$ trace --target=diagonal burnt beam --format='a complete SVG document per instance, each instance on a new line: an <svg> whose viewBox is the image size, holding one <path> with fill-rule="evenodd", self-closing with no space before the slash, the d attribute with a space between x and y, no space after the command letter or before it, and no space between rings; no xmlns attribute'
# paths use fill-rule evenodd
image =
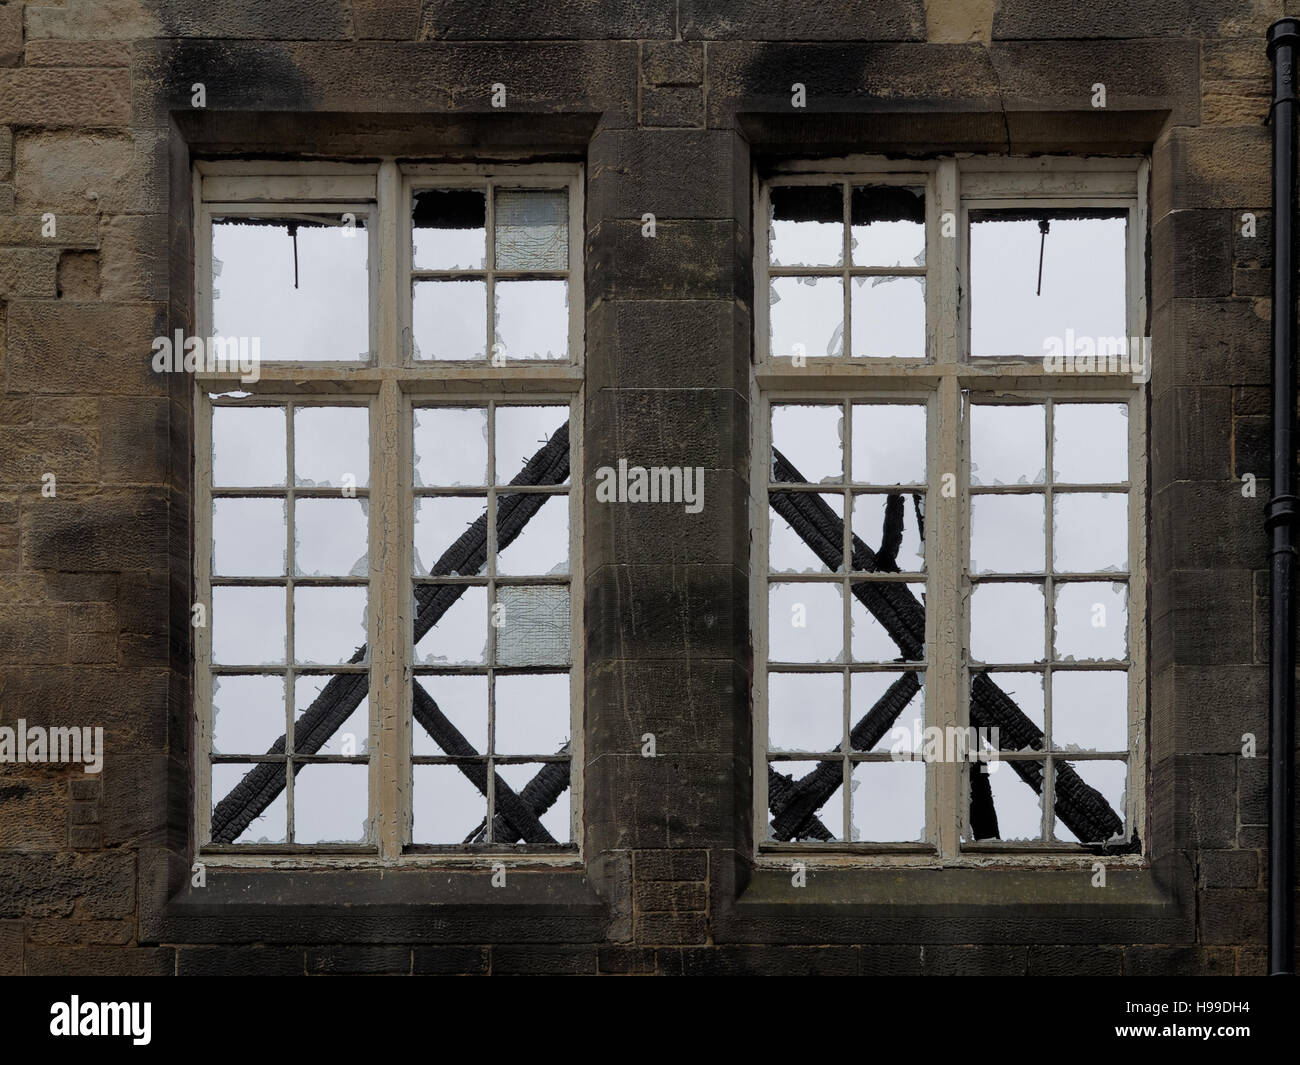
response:
<svg viewBox="0 0 1300 1065"><path fill-rule="evenodd" d="M518 798L536 819L548 810L570 785L570 763L551 762L545 765L520 792ZM513 843L519 841L520 833L515 827L519 821L509 822L497 811L493 824L493 842ZM484 842L486 819L465 839L466 843ZM507 787L499 776L494 776L496 784L498 811L500 807L502 789ZM566 741L557 753L567 753L570 745ZM555 843L554 838L548 838L547 842ZM524 842L533 842L525 837Z"/></svg>
<svg viewBox="0 0 1300 1065"><path fill-rule="evenodd" d="M852 593L877 619L899 647L905 661L920 660L924 650L925 608L905 584L861 581L851 586ZM1123 823L1100 792L1086 783L1068 762L1058 762L1056 768L1056 813L1081 842L1105 842L1122 831ZM843 520L814 492L771 492L770 504L831 570L838 570L843 560ZM1012 741L1006 750L1043 749L1044 734L986 674L977 674L972 682L970 708L972 723L981 728L998 727L1000 739ZM852 543L851 567L856 572L882 572L875 553L855 533ZM776 448L772 448L772 479L784 483L807 483L800 472ZM1020 778L1041 794L1043 773L1036 763L1015 761L1009 763Z"/></svg>
<svg viewBox="0 0 1300 1065"><path fill-rule="evenodd" d="M286 787L282 763L259 763L218 803L212 814L211 836L214 843L233 843ZM369 677L365 673L335 675L294 725L294 752L314 755L358 707L368 692ZM562 483L569 475L569 445L567 421L537 450L510 484L514 486L554 485ZM487 516L486 511L447 549L430 570L433 576L467 575L480 572L487 560ZM521 493L497 497L497 550L505 550L550 496L546 494ZM465 585L422 585L417 590L414 638L417 643L464 593ZM266 753L283 756L287 740L283 735ZM348 660L352 665L363 661L367 649L363 646Z"/></svg>

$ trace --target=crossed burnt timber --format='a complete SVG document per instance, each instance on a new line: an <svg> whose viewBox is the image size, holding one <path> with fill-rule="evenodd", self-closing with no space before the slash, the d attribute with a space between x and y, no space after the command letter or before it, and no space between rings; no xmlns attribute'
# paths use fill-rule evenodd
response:
<svg viewBox="0 0 1300 1065"><path fill-rule="evenodd" d="M924 655L925 609L905 583L861 581L851 585L852 593L878 620L901 650L905 661L919 661ZM1100 793L1085 782L1068 762L1057 762L1055 813L1082 842L1105 843L1122 831L1123 822ZM809 492L773 492L770 503L831 571L838 570L843 560L844 521L816 494ZM970 706L971 723L981 728L998 728L1002 750L1044 749L1044 734L988 675L981 672L972 679ZM798 809L785 808L772 819L779 839L781 830L815 832L807 818L831 796L842 781L839 771L821 772L822 766L782 791ZM901 511L887 509L883 559L854 534L850 569L855 572L894 572ZM919 687L914 674L906 674L881 697L850 735L856 748L860 728L896 706L883 728L887 728ZM776 448L772 449L772 479L784 483L810 483ZM1040 795L1043 787L1042 771L1037 762L1009 761L1011 768ZM890 694L910 677L917 688L900 702ZM972 826L997 830L985 811L978 811ZM976 790L977 798L984 794L983 780Z"/></svg>
<svg viewBox="0 0 1300 1065"><path fill-rule="evenodd" d="M498 841L556 844L555 840L537 819L560 795L552 766L559 764L567 787L568 772L566 763L549 763L525 789L521 798L497 775L494 831L501 829ZM214 843L233 843L286 787L283 762L263 762L254 767L213 810L211 834ZM368 673L335 675L294 725L294 753L314 755L358 707L368 692ZM546 441L511 482L512 486L556 485L564 482L570 471L567 421ZM487 559L487 515L486 511L447 549L431 569L432 576L472 575L481 571ZM413 685L413 715L448 755L477 756L477 752L456 729L418 682ZM539 493L497 495L497 550L506 549L551 495ZM467 585L418 585L414 640L417 644L463 594ZM457 762L457 766L486 795L486 765ZM285 754L284 735L267 752L271 755ZM367 647L361 646L348 661L357 664L364 659ZM305 763L294 763L295 776ZM481 837L485 825L474 834Z"/></svg>

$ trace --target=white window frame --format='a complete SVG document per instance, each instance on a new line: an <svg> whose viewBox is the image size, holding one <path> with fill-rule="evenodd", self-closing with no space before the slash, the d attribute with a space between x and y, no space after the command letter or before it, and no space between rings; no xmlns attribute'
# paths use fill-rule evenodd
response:
<svg viewBox="0 0 1300 1065"><path fill-rule="evenodd" d="M211 627L194 627L194 749L196 849L207 865L281 868L386 865L484 867L508 852L512 866L572 866L583 862L583 582L581 457L584 359L584 169L579 163L404 164L387 157L376 164L215 160L194 162L192 178L195 263L195 336L211 336L211 227L214 216L282 214L287 211L367 216L372 357L368 362L262 362L257 383L242 383L237 370L193 373L195 602L211 606L211 396L250 393L249 401L359 402L370 408L369 630L370 666L370 811L373 846L211 844ZM436 850L411 848L411 686L414 677L413 618L413 409L423 401L481 403L490 401L569 404L570 474L569 486L571 642L570 786L571 842L560 849L539 850L510 844ZM485 187L489 184L565 188L569 197L569 351L567 360L520 360L493 367L490 357L474 362L413 359L410 338L412 269L411 196L418 187Z"/></svg>
<svg viewBox="0 0 1300 1065"><path fill-rule="evenodd" d="M1099 859L1091 846L1050 842L961 842L969 807L961 763L927 763L925 843L788 843L768 841L767 722L769 483L772 403L923 398L927 406L927 507L926 572L926 653L924 663L927 725L966 727L968 694L969 474L967 431L962 416L963 390L1022 400L1106 399L1127 403L1129 411L1129 547L1128 598L1129 744L1124 815L1127 833L1138 832L1143 852L1148 844L1145 716L1147 680L1146 613L1146 386L1125 373L1053 374L1039 358L966 358L969 342L969 210L984 207L1113 207L1127 210L1127 336L1145 336L1148 161L1138 158L1039 157L949 157L915 162L860 155L822 161L789 161L754 179L755 348L752 371L751 638L754 650L753 819L756 858L760 865L787 867L792 856L821 865L978 866L994 863L1086 867ZM768 356L768 226L771 186L838 182L926 187L926 355L923 359L858 357L811 357L798 367L789 356ZM1107 865L1143 865L1143 853L1106 854ZM943 472L956 473L957 498L945 500L938 489ZM952 238L941 235L945 218L955 223Z"/></svg>

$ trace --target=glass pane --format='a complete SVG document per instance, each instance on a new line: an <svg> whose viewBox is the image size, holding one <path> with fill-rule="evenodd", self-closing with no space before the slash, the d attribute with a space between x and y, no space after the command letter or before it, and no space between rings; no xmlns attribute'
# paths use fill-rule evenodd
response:
<svg viewBox="0 0 1300 1065"><path fill-rule="evenodd" d="M567 190L516 190L498 189L495 193L495 257L497 270L566 270L568 263L568 205Z"/></svg>
<svg viewBox="0 0 1300 1065"><path fill-rule="evenodd" d="M1058 671L1053 673L1053 730L1052 743L1054 748L1122 752L1128 750L1128 675L1121 671Z"/></svg>
<svg viewBox="0 0 1300 1065"><path fill-rule="evenodd" d="M975 586L970 595L970 652L973 659L983 662L997 663L1037 662L1044 659L1045 598L1042 586L1036 584L1006 583L982 583Z"/></svg>
<svg viewBox="0 0 1300 1065"><path fill-rule="evenodd" d="M300 752L305 753L351 757L367 755L369 748L370 720L368 696L363 698L349 716L321 745L318 750ZM356 676L350 674L341 676L300 675L295 678L295 723L319 700L331 701L341 685L356 683Z"/></svg>
<svg viewBox="0 0 1300 1065"><path fill-rule="evenodd" d="M1045 482L1046 451L1045 438L1045 407L1038 405L981 404L970 405L970 482L975 485L1038 484Z"/></svg>
<svg viewBox="0 0 1300 1065"><path fill-rule="evenodd" d="M567 573L569 568L569 499L567 495L551 496L532 495L524 496L501 494L497 502L498 510L512 501L520 501L524 506L541 505L523 526L518 535L508 546L500 547L497 560L497 573L504 575L551 575Z"/></svg>
<svg viewBox="0 0 1300 1065"><path fill-rule="evenodd" d="M488 678L484 675L460 676L419 676L415 681L430 697L464 740L479 754L486 754L488 746ZM439 742L420 721L417 713L411 733L413 755L443 755L452 753Z"/></svg>
<svg viewBox="0 0 1300 1065"><path fill-rule="evenodd" d="M413 765L412 770L413 785L412 806L413 817L412 842L416 844L457 844L465 842L484 824L487 812L487 799L456 765Z"/></svg>
<svg viewBox="0 0 1300 1065"><path fill-rule="evenodd" d="M367 408L350 406L330 406L326 407L296 407L294 413L295 483L300 486L337 486L345 488L365 487L369 482L369 413Z"/></svg>
<svg viewBox="0 0 1300 1065"><path fill-rule="evenodd" d="M903 405L855 403L853 409L851 472L853 482L863 484L924 484L926 479L926 407L918 404Z"/></svg>
<svg viewBox="0 0 1300 1065"><path fill-rule="evenodd" d="M775 832L769 822L769 838L792 842L838 842L843 834L843 762L769 761L769 809L774 817L780 806L778 792L770 778L774 772L785 788L820 770L818 779L827 783L817 794L825 798L810 818L801 825L795 826L793 834Z"/></svg>
<svg viewBox="0 0 1300 1065"><path fill-rule="evenodd" d="M369 770L367 765L332 765L312 764L302 767L295 780L294 803L294 842L300 844L335 843L361 843L369 839Z"/></svg>
<svg viewBox="0 0 1300 1065"><path fill-rule="evenodd" d="M1113 812L1121 819L1125 819L1127 764L1122 761L1100 760L1089 760L1070 763L1083 782L1096 789L1106 801ZM1104 842L1100 840L1080 841L1060 819L1055 818L1054 833L1057 839L1069 842ZM1116 835L1122 838L1125 832L1122 828Z"/></svg>
<svg viewBox="0 0 1300 1065"><path fill-rule="evenodd" d="M886 543L887 533L901 518L901 526L897 526L896 535L900 536L894 558L899 572L922 572L925 568L924 517L925 513L924 496L910 493L896 495L870 494L854 496L852 527L854 535L877 553L877 568L885 570L884 561L879 553Z"/></svg>
<svg viewBox="0 0 1300 1065"><path fill-rule="evenodd" d="M502 755L538 755L558 753L570 739L570 679L568 674L508 674L495 677L495 710L496 718L494 753Z"/></svg>
<svg viewBox="0 0 1300 1065"><path fill-rule="evenodd" d="M416 661L421 664L436 665L481 664L486 661L488 612L486 586L468 586L456 589L460 594L415 647ZM453 586L430 586L449 591Z"/></svg>
<svg viewBox="0 0 1300 1065"><path fill-rule="evenodd" d="M892 672L872 672L852 674L850 716L851 728L856 729L866 723L877 733L883 728L880 738L867 749L874 751L918 752L923 749L925 737L925 703L923 687L915 692L900 709L897 685L905 692L913 689L906 687L905 674ZM924 673L913 674L919 683ZM855 737L854 747L859 750L858 741Z"/></svg>
<svg viewBox="0 0 1300 1065"><path fill-rule="evenodd" d="M844 284L839 277L778 277L771 279L769 287L769 354L774 357L839 357L843 352Z"/></svg>
<svg viewBox="0 0 1300 1065"><path fill-rule="evenodd" d="M297 575L366 577L368 571L368 515L365 499L322 499L300 498L295 501L295 571Z"/></svg>
<svg viewBox="0 0 1300 1065"><path fill-rule="evenodd" d="M1028 772L1040 782L1044 773L1042 762L1018 762L994 761L987 765L987 780L990 786L993 810L996 818L997 832L996 836L981 836L977 838L1009 841L1038 840L1042 838L1042 807L1040 794L1020 776L1020 772ZM970 773L976 772L976 767L971 766Z"/></svg>
<svg viewBox="0 0 1300 1065"><path fill-rule="evenodd" d="M1077 484L1124 483L1128 481L1128 410L1125 404L1087 404L1055 403L1053 410L1054 434L1053 477L1056 482Z"/></svg>
<svg viewBox="0 0 1300 1065"><path fill-rule="evenodd" d="M484 191L474 189L455 189L451 190L424 190L414 193L412 215L413 266L418 270L483 269L486 265L486 204Z"/></svg>
<svg viewBox="0 0 1300 1065"><path fill-rule="evenodd" d="M284 486L287 454L285 407L246 407L216 406L212 412L212 482L215 487Z"/></svg>
<svg viewBox="0 0 1300 1065"><path fill-rule="evenodd" d="M285 660L286 629L285 612L285 589L281 587L256 587L220 586L212 589L211 629L213 662L220 664L282 664Z"/></svg>
<svg viewBox="0 0 1300 1065"><path fill-rule="evenodd" d="M284 844L287 840L287 794L283 790L234 842L241 844ZM212 765L212 804L214 812L219 804L242 780L247 774L256 768L254 764L224 763ZM285 768L281 765L280 772L285 773Z"/></svg>
<svg viewBox="0 0 1300 1065"><path fill-rule="evenodd" d="M514 281L498 280L495 287L495 341L502 356L514 359L567 359L569 334L568 283L562 280L530 280Z"/></svg>
<svg viewBox="0 0 1300 1065"><path fill-rule="evenodd" d="M839 265L843 263L843 189L838 184L806 187L780 186L771 188L770 258L772 265L781 266L810 265Z"/></svg>
<svg viewBox="0 0 1300 1065"><path fill-rule="evenodd" d="M924 604L925 584L898 585L879 582L857 582L852 585L854 593L851 597L851 642L852 660L859 662L883 662L900 661L907 657L900 647L898 638L904 626L894 623L892 633L875 611L869 609L860 599L861 589L868 589L882 596L891 616L895 613L898 600L909 593L916 604Z"/></svg>
<svg viewBox="0 0 1300 1065"><path fill-rule="evenodd" d="M1087 659L1124 660L1127 655L1127 585L1120 583L1088 583L1064 583L1057 586L1055 641L1057 658L1068 661Z"/></svg>
<svg viewBox="0 0 1300 1065"><path fill-rule="evenodd" d="M1025 672L998 672L985 674L993 684L1010 698L1027 718L1040 730L1045 729L1045 708L1044 677L1043 673ZM1018 750L1008 736L1002 735L999 740L1001 750Z"/></svg>
<svg viewBox="0 0 1300 1065"><path fill-rule="evenodd" d="M924 278L913 276L871 276L854 278L851 290L851 312L852 356L857 357L907 357L920 359L926 356L926 316Z"/></svg>
<svg viewBox="0 0 1300 1065"><path fill-rule="evenodd" d="M367 645L368 630L367 590L363 587L300 587L294 589L294 619L295 661L303 663L335 664L348 662L356 652Z"/></svg>
<svg viewBox="0 0 1300 1065"><path fill-rule="evenodd" d="M260 218L214 219L212 227L213 280L212 309L214 335L227 338L249 338L249 351L258 350L263 361L367 360L370 354L368 244L364 218L357 218L355 226L343 226L338 216L304 216L291 219Z"/></svg>
<svg viewBox="0 0 1300 1065"><path fill-rule="evenodd" d="M526 465L569 420L568 406L501 406L496 407L496 484L506 485L523 471Z"/></svg>
<svg viewBox="0 0 1300 1065"><path fill-rule="evenodd" d="M285 733L284 681L280 676L251 675L247 676L213 676L212 681L212 752L218 754L265 755Z"/></svg>
<svg viewBox="0 0 1300 1065"><path fill-rule="evenodd" d="M485 571L485 564L478 567L474 573L445 573L437 572L441 558L477 520L485 517L487 504L485 497L416 496L414 500L414 547L413 561L416 575L471 576Z"/></svg>
<svg viewBox="0 0 1300 1065"><path fill-rule="evenodd" d="M572 621L570 609L570 595L567 587L541 586L498 586L493 622L497 629L497 664L502 666L569 665Z"/></svg>
<svg viewBox="0 0 1300 1065"><path fill-rule="evenodd" d="M841 481L843 474L843 407L836 405L774 404L771 411L772 445L774 452L779 452L804 483L821 483ZM774 480L791 480L790 475L780 476L774 473Z"/></svg>
<svg viewBox="0 0 1300 1065"><path fill-rule="evenodd" d="M1127 570L1128 561L1128 499L1125 493L1059 493L1054 496L1055 521L1053 545L1054 567L1058 572L1075 572L1079 573Z"/></svg>
<svg viewBox="0 0 1300 1065"><path fill-rule="evenodd" d="M971 497L970 510L970 572L975 573L1004 573L1043 572L1045 565L1045 496L1036 493L1028 495L976 495Z"/></svg>
<svg viewBox="0 0 1300 1065"><path fill-rule="evenodd" d="M851 243L854 265L879 267L898 266L923 266L925 262L925 212L924 189L883 186L853 187L851 194Z"/></svg>
<svg viewBox="0 0 1300 1065"><path fill-rule="evenodd" d="M487 323L487 288L485 280L448 280L444 281L419 281L414 284L412 314L414 338L414 358L424 360L481 360L485 359Z"/></svg>
<svg viewBox="0 0 1300 1065"><path fill-rule="evenodd" d="M769 497L771 506L769 521L769 569L774 572L829 572L828 567L778 511L778 507L799 505L804 508L813 508L827 517L843 520L844 495L783 492L773 491ZM827 522L825 528L818 522L818 530L834 538L832 545L838 556L842 556L842 537L835 537L835 531L831 523ZM817 507L813 501L819 501L823 507ZM835 568L842 571L842 563Z"/></svg>
<svg viewBox="0 0 1300 1065"><path fill-rule="evenodd" d="M843 743L843 679L841 673L821 673L801 674L769 672L767 697L768 715L768 748L774 751L807 752L832 752Z"/></svg>
<svg viewBox="0 0 1300 1065"><path fill-rule="evenodd" d="M837 662L843 660L844 638L843 589L837 584L800 582L772 584L769 588L769 660L777 662Z"/></svg>
<svg viewBox="0 0 1300 1065"><path fill-rule="evenodd" d="M485 408L417 408L414 412L414 483L418 486L437 486L486 485L488 458L487 427L487 412Z"/></svg>
<svg viewBox="0 0 1300 1065"><path fill-rule="evenodd" d="M496 764L495 769L498 778L510 787L517 794L521 793L527 785L545 771L555 772L556 763L523 763L519 764ZM538 819L558 844L571 843L571 809L567 794L563 794L550 808L540 814ZM567 775L569 767L566 762L563 767Z"/></svg>
<svg viewBox="0 0 1300 1065"><path fill-rule="evenodd" d="M286 503L283 498L218 498L213 501L213 543L212 574L219 576L278 576L284 574L287 542Z"/></svg>
<svg viewBox="0 0 1300 1065"><path fill-rule="evenodd" d="M852 771L851 830L853 840L865 842L923 842L925 838L925 763L920 761L859 762Z"/></svg>
<svg viewBox="0 0 1300 1065"><path fill-rule="evenodd" d="M1125 218L1061 218L1058 212L1009 212L973 211L970 229L971 351L974 356L1015 356L1031 358L1076 353L1080 337L1094 343L1126 337ZM1040 249L1042 261L1041 292L1039 288Z"/></svg>

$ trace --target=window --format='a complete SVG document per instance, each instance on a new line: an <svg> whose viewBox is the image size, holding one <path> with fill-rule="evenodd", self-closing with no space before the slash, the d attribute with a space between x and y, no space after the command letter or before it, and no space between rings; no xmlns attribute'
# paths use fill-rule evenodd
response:
<svg viewBox="0 0 1300 1065"><path fill-rule="evenodd" d="M540 861L572 861L580 844L580 667L581 597L574 595L580 489L569 478L580 437L582 362L581 181L576 165L402 166L387 160L375 166L208 162L196 166L197 342L175 338L193 361L196 420L196 545L197 825L204 854L234 863L344 855L349 862L428 861L464 853L522 851Z"/></svg>
<svg viewBox="0 0 1300 1065"><path fill-rule="evenodd" d="M891 861L975 863L1009 852L1054 856L1139 851L1143 807L1145 379L1150 377L1143 280L1146 165L1140 161L942 159L921 163L854 160L835 172L806 163L780 167L759 185L756 278L766 309L757 322L754 552L755 732L755 826L760 852L853 850Z"/></svg>

